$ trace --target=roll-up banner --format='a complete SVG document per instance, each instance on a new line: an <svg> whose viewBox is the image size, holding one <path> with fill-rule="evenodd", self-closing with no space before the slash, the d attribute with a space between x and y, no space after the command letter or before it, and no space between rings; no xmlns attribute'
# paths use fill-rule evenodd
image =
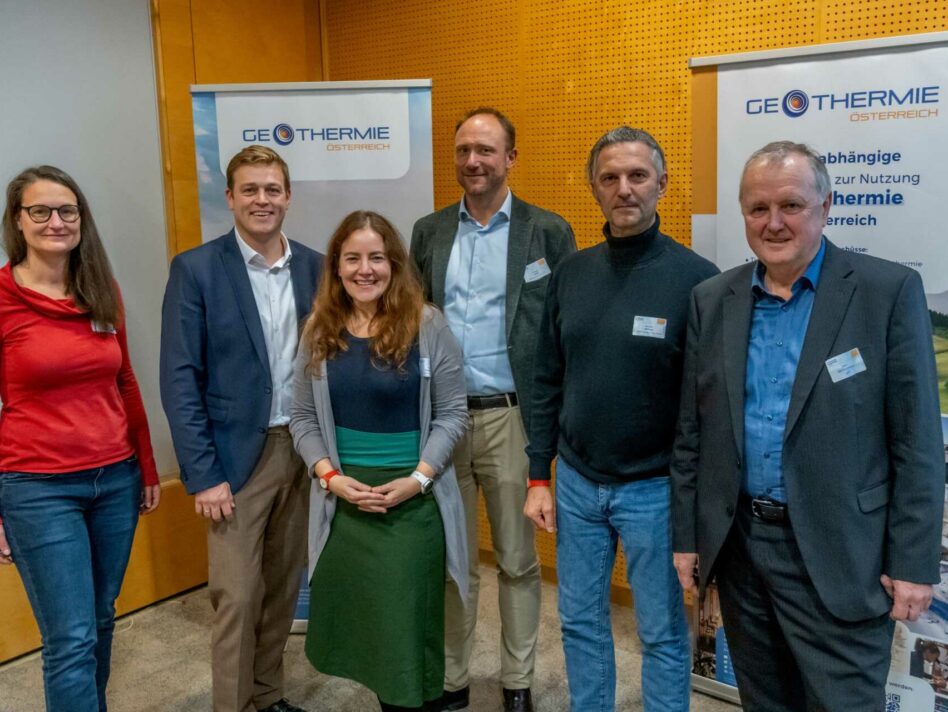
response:
<svg viewBox="0 0 948 712"><path fill-rule="evenodd" d="M691 67L717 66L716 215L694 215L695 247L724 270L755 259L747 244L738 201L739 183L743 165L752 152L777 139L810 144L821 156L831 177L832 203L824 234L841 249L880 257L912 267L921 274L932 319L948 477L948 379L948 243L945 238L944 213L948 191L948 33L933 34L694 59ZM942 575L931 610L915 622L896 624L885 710L895 712L948 712L948 515L943 522ZM737 701L716 594L713 590L695 613L694 687Z"/></svg>
<svg viewBox="0 0 948 712"><path fill-rule="evenodd" d="M431 80L398 81L231 85L199 85L191 86L202 233L205 243L231 230L234 221L225 199L226 167L231 157L245 147L256 143L274 149L289 164L293 198L283 226L286 235L323 253L334 228L350 211L369 208L386 216L408 240L414 221L433 210Z"/></svg>
<svg viewBox="0 0 948 712"><path fill-rule="evenodd" d="M353 210L370 209L387 217L401 233L407 246L415 220L433 211L432 131L431 126L431 79L418 80L191 86L202 236L204 243L228 232L235 224L225 198L227 164L236 153L254 143L274 149L289 165L292 196L283 229L286 236L323 253L335 228ZM308 576L303 572L293 631L305 633L309 606Z"/></svg>

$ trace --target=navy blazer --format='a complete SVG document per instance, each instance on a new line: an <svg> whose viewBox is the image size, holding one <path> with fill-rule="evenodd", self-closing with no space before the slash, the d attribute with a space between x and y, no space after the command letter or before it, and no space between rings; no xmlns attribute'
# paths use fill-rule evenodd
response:
<svg viewBox="0 0 948 712"><path fill-rule="evenodd" d="M162 404L169 422L182 480L191 495L227 481L234 493L246 484L264 448L271 406L272 382L263 331L245 262L233 231L210 242L177 255L172 261L163 303L160 357L160 387ZM292 240L290 267L299 325L308 315L322 270L323 255Z"/></svg>
<svg viewBox="0 0 948 712"><path fill-rule="evenodd" d="M895 579L921 583L938 582L944 481L937 385L930 320L919 274L903 266L865 255L846 253L827 240L825 258L792 390L783 442L783 465L790 519L802 559L824 606L844 621L861 621L890 611L891 603L878 579L884 573ZM751 285L752 262L701 283L692 293L678 431L672 460L674 552L698 552L701 586L707 584L736 514L743 466L745 369L753 303ZM867 370L833 384L825 360L858 347Z"/></svg>

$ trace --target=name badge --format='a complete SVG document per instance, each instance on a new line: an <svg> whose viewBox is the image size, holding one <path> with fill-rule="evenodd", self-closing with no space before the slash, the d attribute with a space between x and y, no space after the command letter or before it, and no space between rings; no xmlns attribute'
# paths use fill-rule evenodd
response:
<svg viewBox="0 0 948 712"><path fill-rule="evenodd" d="M666 334L667 319L661 317L635 316L633 324L633 336L641 336L653 338L664 339Z"/></svg>
<svg viewBox="0 0 948 712"><path fill-rule="evenodd" d="M421 376L427 378L431 378L431 370L430 359L427 357L420 357L420 366Z"/></svg>
<svg viewBox="0 0 948 712"><path fill-rule="evenodd" d="M848 351L830 358L825 363L833 384L867 370L858 348L854 348Z"/></svg>
<svg viewBox="0 0 948 712"><path fill-rule="evenodd" d="M528 283L536 281L550 274L551 270L546 261L545 258L541 258L536 261L526 266L524 274L524 281Z"/></svg>
<svg viewBox="0 0 948 712"><path fill-rule="evenodd" d="M115 334L118 332L113 325L109 324L100 324L92 320L91 325L92 331L96 333L102 333Z"/></svg>

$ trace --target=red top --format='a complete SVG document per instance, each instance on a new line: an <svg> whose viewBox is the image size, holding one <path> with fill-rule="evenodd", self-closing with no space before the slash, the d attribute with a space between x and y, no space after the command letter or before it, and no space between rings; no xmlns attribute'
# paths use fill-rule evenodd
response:
<svg viewBox="0 0 948 712"><path fill-rule="evenodd" d="M0 413L0 472L65 473L100 467L137 455L146 486L159 483L145 410L129 358L124 322L115 329L95 331L88 314L79 310L72 299L57 300L15 283L10 263L0 268Z"/></svg>

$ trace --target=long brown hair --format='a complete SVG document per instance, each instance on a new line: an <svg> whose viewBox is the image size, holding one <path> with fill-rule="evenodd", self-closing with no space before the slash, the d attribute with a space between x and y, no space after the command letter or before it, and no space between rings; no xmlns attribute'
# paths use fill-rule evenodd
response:
<svg viewBox="0 0 948 712"><path fill-rule="evenodd" d="M27 187L40 180L50 181L66 187L75 194L80 212L80 238L78 246L70 252L66 270L66 290L80 309L88 312L94 322L104 325L117 325L122 317L122 307L111 267L87 201L75 180L59 168L47 165L26 168L8 184L6 192L6 204L3 217L3 242L12 267L24 261L27 255L27 243L15 220L22 207L22 197Z"/></svg>
<svg viewBox="0 0 948 712"><path fill-rule="evenodd" d="M388 365L400 368L404 365L413 344L418 336L424 303L423 293L414 263L410 260L397 230L387 219L377 213L369 211L355 211L344 218L330 239L319 289L315 298L312 311L306 322L301 339L311 350L311 359L308 368L309 374L319 376L318 365L321 361L333 358L338 352L347 350L346 325L354 310L353 304L338 275L343 244L352 233L361 229L370 229L380 235L391 267L391 279L388 287L380 299L377 311L370 324L370 347L373 357Z"/></svg>

